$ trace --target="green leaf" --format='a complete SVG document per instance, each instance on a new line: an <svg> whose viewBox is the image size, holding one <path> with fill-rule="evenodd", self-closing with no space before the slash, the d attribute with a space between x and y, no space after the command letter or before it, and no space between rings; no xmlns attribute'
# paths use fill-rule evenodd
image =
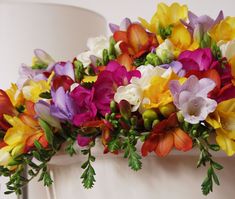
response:
<svg viewBox="0 0 235 199"><path fill-rule="evenodd" d="M53 145L53 143L54 135L50 127L44 120L40 119L39 118L39 123L42 128L44 131L46 135L46 138L48 142L52 147Z"/></svg>
<svg viewBox="0 0 235 199"><path fill-rule="evenodd" d="M112 152L116 151L120 149L120 143L119 139L114 139L109 142L108 143L108 148L110 152Z"/></svg>
<svg viewBox="0 0 235 199"><path fill-rule="evenodd" d="M45 170L43 178L44 184L44 186L49 186L53 183L53 179L52 181L50 174L46 171Z"/></svg>
<svg viewBox="0 0 235 199"><path fill-rule="evenodd" d="M219 186L220 184L219 180L216 174L213 172L212 176L215 183Z"/></svg>
<svg viewBox="0 0 235 199"><path fill-rule="evenodd" d="M216 144L213 144L209 145L209 148L214 151L219 151L220 150L220 146Z"/></svg>
<svg viewBox="0 0 235 199"><path fill-rule="evenodd" d="M36 140L34 141L34 145L39 151L43 148L42 145L38 142L40 141Z"/></svg>
<svg viewBox="0 0 235 199"><path fill-rule="evenodd" d="M216 162L213 162L212 164L213 168L217 169L218 170L224 169L223 168L223 166Z"/></svg>
<svg viewBox="0 0 235 199"><path fill-rule="evenodd" d="M94 168L89 164L88 165L88 166L84 172L83 173L81 177L83 186L85 187L83 188L89 189L93 187L95 180L94 176L96 175Z"/></svg>
<svg viewBox="0 0 235 199"><path fill-rule="evenodd" d="M142 167L141 156L136 152L136 148L133 144L137 143L136 142L132 142L129 138L124 144L125 144L124 153L124 158L128 158L128 165L132 170L137 171L141 169Z"/></svg>

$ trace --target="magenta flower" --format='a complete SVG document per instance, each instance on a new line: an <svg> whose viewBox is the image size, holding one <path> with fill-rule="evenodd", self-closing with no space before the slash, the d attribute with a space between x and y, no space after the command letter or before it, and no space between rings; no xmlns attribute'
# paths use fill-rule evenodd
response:
<svg viewBox="0 0 235 199"><path fill-rule="evenodd" d="M196 124L200 122L200 121L204 121L208 115L210 113L214 111L217 105L216 101L208 98L208 93L214 89L215 85L214 81L208 78L203 78L199 80L196 76L193 75L188 78L186 82L182 85L176 80L172 80L170 83L170 90L173 96L175 106L181 111L186 121L192 124Z"/></svg>
<svg viewBox="0 0 235 199"><path fill-rule="evenodd" d="M183 69L187 72L191 70L195 70L200 71L208 70L209 68L213 67L214 63L215 64L217 63L213 61L213 58L211 50L209 48L206 48L202 49L198 49L194 51L191 51L187 50L183 52L179 55L178 61L179 61L182 63L183 67Z"/></svg>
<svg viewBox="0 0 235 199"><path fill-rule="evenodd" d="M76 113L73 118L73 124L77 126L79 126L83 124L85 122L94 119L97 113L97 109L93 100L94 96L94 87L90 90L83 87L79 85L71 92L71 96L74 101L74 105L75 107Z"/></svg>
<svg viewBox="0 0 235 199"><path fill-rule="evenodd" d="M78 133L77 140L77 144L82 147L88 146L89 144L92 140L91 138L83 136L79 134Z"/></svg>
<svg viewBox="0 0 235 199"><path fill-rule="evenodd" d="M129 84L132 77L139 77L141 76L140 72L136 70L128 72L125 67L119 64L118 62L114 61L110 61L106 68L106 70L100 73L97 80L94 85L95 90L94 97L94 102L96 106L98 111L104 116L105 116L105 114L110 112L110 104L111 100L113 100L116 89L120 86Z"/></svg>

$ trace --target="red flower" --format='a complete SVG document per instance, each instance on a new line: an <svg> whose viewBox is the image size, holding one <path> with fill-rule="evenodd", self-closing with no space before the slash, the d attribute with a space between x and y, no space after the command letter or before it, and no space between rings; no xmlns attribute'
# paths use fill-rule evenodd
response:
<svg viewBox="0 0 235 199"><path fill-rule="evenodd" d="M5 91L1 90L0 91L0 128L4 130L7 130L10 126L4 119L4 114L13 116L14 115L16 114L16 111L10 100L10 99L6 93Z"/></svg>
<svg viewBox="0 0 235 199"><path fill-rule="evenodd" d="M178 116L174 113L173 113L166 119L155 125L152 131L147 139L144 143L141 150L143 156L147 156L148 154L149 153L154 151L159 157L163 157L169 154L169 153L172 149L174 147L178 150L183 151L187 151L191 149L193 144L191 139L188 134L181 129L180 129L177 117Z"/></svg>
<svg viewBox="0 0 235 199"><path fill-rule="evenodd" d="M155 35L151 33L146 32L146 30L139 24L132 24L128 27L127 31L116 31L113 36L116 42L122 41L122 44L121 42L120 46L122 53L126 53L135 58L137 58L147 52L150 52L152 47L156 47L158 46L158 42Z"/></svg>

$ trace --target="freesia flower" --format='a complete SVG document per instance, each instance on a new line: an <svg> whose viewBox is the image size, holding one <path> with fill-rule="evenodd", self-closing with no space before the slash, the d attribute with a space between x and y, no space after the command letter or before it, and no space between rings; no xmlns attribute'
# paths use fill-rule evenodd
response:
<svg viewBox="0 0 235 199"><path fill-rule="evenodd" d="M23 105L24 100L22 92L18 88L16 84L11 84L11 88L7 89L6 92L10 99L14 107L17 107L21 105L22 103Z"/></svg>
<svg viewBox="0 0 235 199"><path fill-rule="evenodd" d="M215 109L217 105L216 101L208 98L208 93L214 89L215 85L214 81L210 79L206 78L205 78L198 80L198 78L197 77L192 75L181 85L178 81L173 80L170 84L170 90L173 96L175 106L181 111L183 116L184 116L185 121L186 121L192 124L196 124L206 119L209 113L213 112Z"/></svg>
<svg viewBox="0 0 235 199"><path fill-rule="evenodd" d="M134 23L130 25L129 25L126 31L116 31L113 36L114 40L117 42L121 42L119 46L122 52L122 53L126 53L135 58L139 57L145 53L151 51L151 48L155 47L159 44L154 34L148 33L140 24L136 24Z"/></svg>
<svg viewBox="0 0 235 199"><path fill-rule="evenodd" d="M88 145L89 145L89 144L92 140L92 139L88 137L82 136L79 134L78 133L77 140L77 144L82 147L84 147Z"/></svg>
<svg viewBox="0 0 235 199"><path fill-rule="evenodd" d="M129 84L132 77L140 77L140 72L137 70L130 71L128 72L126 68L115 61L110 61L105 70L99 74L98 78L94 85L95 90L94 97L94 101L99 112L103 115L110 112L110 103L113 98L116 91L119 86L121 86Z"/></svg>
<svg viewBox="0 0 235 199"><path fill-rule="evenodd" d="M71 78L73 80L75 80L74 68L72 63L69 61L67 62L60 62L56 64L55 63L54 69L55 75L63 76L67 76Z"/></svg>
<svg viewBox="0 0 235 199"><path fill-rule="evenodd" d="M129 26L130 25L132 24L131 20L128 18L124 18L121 23L120 26L119 26L115 24L110 23L109 26L110 29L112 33L115 33L117 31L126 31Z"/></svg>
<svg viewBox="0 0 235 199"><path fill-rule="evenodd" d="M59 122L58 117L54 116L53 112L52 114L50 108L51 108L49 104L46 102L41 100L37 102L34 107L35 111L35 115L48 123L49 125L58 129L61 129L60 120ZM62 98L61 100L63 100Z"/></svg>
<svg viewBox="0 0 235 199"><path fill-rule="evenodd" d="M98 36L100 37L89 38L87 42L88 51L81 53L76 57L77 59L78 60L82 62L84 67L86 67L91 64L91 61L90 56L94 55L95 56L98 58L102 58L103 50L109 48L109 41L106 37L102 36Z"/></svg>
<svg viewBox="0 0 235 199"><path fill-rule="evenodd" d="M17 114L17 112L12 103L9 97L5 91L1 90L0 91L0 128L4 130L6 130L10 127L8 123L5 121L4 117L5 113L6 115L10 115L13 116Z"/></svg>
<svg viewBox="0 0 235 199"><path fill-rule="evenodd" d="M172 43L169 39L166 39L164 42L159 45L156 49L156 53L159 58L160 58L163 63L168 63L174 59L174 53L175 49L173 44Z"/></svg>
<svg viewBox="0 0 235 199"><path fill-rule="evenodd" d="M186 5L184 5L182 6L177 3L174 3L169 6L164 3L159 3L157 9L156 13L153 16L149 24L145 19L139 18L144 27L145 27L152 32L157 33L159 26L166 27L170 25L176 25L180 23L180 19L187 19L188 9Z"/></svg>
<svg viewBox="0 0 235 199"><path fill-rule="evenodd" d="M25 114L20 114L20 118L16 117L12 117L8 115L3 116L5 119L12 127L8 129L4 137L4 142L8 145L0 149L0 154L3 154L4 159L3 157L1 161L0 160L0 165L7 166L7 165L12 159L12 157L19 155L23 153L33 146L33 141L34 141L36 137L40 143L44 146L46 147L47 145L47 141L45 144L45 140L46 139L40 140L41 137L45 136L44 133L36 121L36 120Z"/></svg>
<svg viewBox="0 0 235 199"><path fill-rule="evenodd" d="M85 122L94 119L97 113L97 109L93 100L94 96L94 88L91 89L91 90L84 88L83 87L79 85L71 92L71 96L74 101L74 104L76 113L73 118L73 124L77 126L79 126L83 124ZM62 106L64 106L63 104Z"/></svg>
<svg viewBox="0 0 235 199"><path fill-rule="evenodd" d="M206 48L202 49L198 49L193 51L189 51L189 50L183 52L179 55L178 60L180 62L183 64L183 69L187 72L191 70L200 70L198 71L208 70L213 64L213 59L211 50L209 48Z"/></svg>
<svg viewBox="0 0 235 199"><path fill-rule="evenodd" d="M54 63L55 62L54 60L48 53L41 49L35 49L34 52L35 56L37 60L38 61L44 64L49 66L50 65Z"/></svg>
<svg viewBox="0 0 235 199"><path fill-rule="evenodd" d="M168 83L173 79L178 79L178 77L173 73L171 68L167 69L160 67L154 67L151 65L147 65L145 66L141 66L137 68L141 73L141 77L133 77L130 82L131 84L124 86L119 87L115 93L114 100L119 103L121 100L125 100L129 102L133 106L131 111L136 111L138 108L141 113L147 108L157 108L165 105L173 101L170 92L168 88Z"/></svg>
<svg viewBox="0 0 235 199"><path fill-rule="evenodd" d="M28 81L33 80L35 81L46 80L46 77L43 72L46 70L40 69L33 69L30 67L29 67L24 64L23 63L19 69L19 77L17 81L17 85L20 90Z"/></svg>
<svg viewBox="0 0 235 199"><path fill-rule="evenodd" d="M51 80L54 75L53 71L47 81L46 80L42 80L38 81L30 80L22 89L23 94L25 99L31 101L35 103L36 102L40 99L40 94L44 92L48 92L50 89Z"/></svg>
<svg viewBox="0 0 235 199"><path fill-rule="evenodd" d="M225 19L220 21L221 22L217 24L213 27L211 29L209 32L209 33L213 40L217 41L215 42L223 41L227 42L235 39L235 25L234 27L235 21L235 17L226 17Z"/></svg>
<svg viewBox="0 0 235 199"><path fill-rule="evenodd" d="M221 148L223 150L227 153L228 156L232 156L235 152L235 98L219 103L217 107L215 112L208 117L206 121L215 129L216 129L216 140L218 144Z"/></svg>
<svg viewBox="0 0 235 199"><path fill-rule="evenodd" d="M60 119L60 120L67 121L72 121L73 118L76 113L75 109L75 105L73 100L69 94L69 93L64 90L62 86L55 91L52 90L51 92L52 98L52 104L50 108L50 111L53 116Z"/></svg>
<svg viewBox="0 0 235 199"><path fill-rule="evenodd" d="M208 32L208 30L217 24L222 20L224 19L224 16L222 11L220 11L220 12L215 20L210 17L207 15L197 16L193 13L190 10L188 13L189 23L184 22L186 21L181 20L184 25L186 25L191 34L192 34L197 41L199 41L201 40L203 35Z"/></svg>
<svg viewBox="0 0 235 199"><path fill-rule="evenodd" d="M141 151L141 152L143 156L147 156L148 154L149 153L154 151L158 157L164 157L168 155L174 146L177 150L178 150L186 152L187 151L191 149L192 149L192 140L187 133L182 130L179 126L178 120L176 115L177 114L173 113L166 119L155 125L149 136L142 146Z"/></svg>

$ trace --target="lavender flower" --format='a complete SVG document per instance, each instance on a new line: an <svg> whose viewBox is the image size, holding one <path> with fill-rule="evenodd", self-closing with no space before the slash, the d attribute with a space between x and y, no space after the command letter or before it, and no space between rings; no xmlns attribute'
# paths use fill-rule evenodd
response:
<svg viewBox="0 0 235 199"><path fill-rule="evenodd" d="M176 80L172 80L170 84L170 90L173 96L175 105L182 113L186 121L192 124L196 124L200 122L200 121L204 121L207 118L208 114L214 111L217 105L216 101L208 98L207 96L209 92L213 90L215 86L215 82L209 78L205 78L198 80L197 76L191 75L184 84L180 85L180 83Z"/></svg>

